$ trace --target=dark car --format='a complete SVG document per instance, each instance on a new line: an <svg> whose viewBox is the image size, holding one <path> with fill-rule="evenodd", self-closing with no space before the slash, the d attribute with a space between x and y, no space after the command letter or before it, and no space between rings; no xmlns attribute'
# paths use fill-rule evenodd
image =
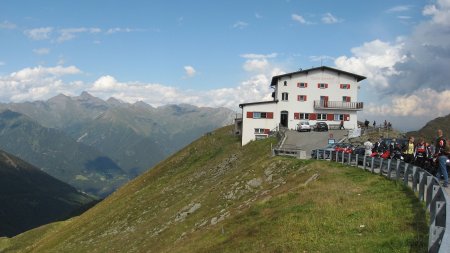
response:
<svg viewBox="0 0 450 253"><path fill-rule="evenodd" d="M324 122L317 122L315 126L315 131L328 131L328 125Z"/></svg>

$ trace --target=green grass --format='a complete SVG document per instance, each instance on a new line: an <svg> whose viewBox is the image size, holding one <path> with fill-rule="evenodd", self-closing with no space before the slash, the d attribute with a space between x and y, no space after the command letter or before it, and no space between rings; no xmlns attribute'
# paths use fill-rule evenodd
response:
<svg viewBox="0 0 450 253"><path fill-rule="evenodd" d="M84 214L66 222L43 227L40 232L30 231L14 238L0 240L0 251L16 252L424 252L427 248L427 223L424 209L412 192L401 185L361 170L334 163L318 161L304 161L287 158L270 156L270 144L275 142L274 138L251 143L241 148L239 139L231 135L231 127L218 129L214 134L201 138L125 186ZM195 204L200 204L200 208L180 219L182 213L190 209ZM318 179L304 186L305 182L315 174L319 174ZM249 186L249 182L259 182L260 185ZM211 223L219 219L217 224Z"/></svg>

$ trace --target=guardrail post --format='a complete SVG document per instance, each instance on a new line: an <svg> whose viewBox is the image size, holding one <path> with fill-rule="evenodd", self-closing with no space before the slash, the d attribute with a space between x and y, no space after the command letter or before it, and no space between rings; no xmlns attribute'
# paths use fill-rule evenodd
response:
<svg viewBox="0 0 450 253"><path fill-rule="evenodd" d="M435 204L439 201L446 200L443 198L443 194L442 190L438 184L437 185L433 185L432 192L432 199L430 205L430 219L432 224L435 220L437 212L437 204Z"/></svg>
<svg viewBox="0 0 450 253"><path fill-rule="evenodd" d="M382 171L382 167L384 159L382 158L380 158L379 171L379 175L383 175Z"/></svg>
<svg viewBox="0 0 450 253"><path fill-rule="evenodd" d="M342 162L341 160L342 164L344 164L345 156L345 154L343 150L342 153Z"/></svg>
<svg viewBox="0 0 450 253"><path fill-rule="evenodd" d="M359 154L357 154L355 155L355 159L356 165L354 166L358 167L359 161Z"/></svg>
<svg viewBox="0 0 450 253"><path fill-rule="evenodd" d="M417 178L418 174L418 168L415 166L413 166L412 171L412 187L414 192L417 192L417 188L418 176Z"/></svg>
<svg viewBox="0 0 450 253"><path fill-rule="evenodd" d="M400 162L402 162L398 159L397 158L396 165L396 180L398 181L400 178Z"/></svg>
<svg viewBox="0 0 450 253"><path fill-rule="evenodd" d="M387 174L389 180L390 178L391 180L391 161L393 160L389 159L388 160L388 166L387 164L388 176Z"/></svg>
<svg viewBox="0 0 450 253"><path fill-rule="evenodd" d="M371 162L371 173L374 173L374 165L375 157L372 157Z"/></svg>
<svg viewBox="0 0 450 253"><path fill-rule="evenodd" d="M430 228L429 240L428 245L428 252L438 252L440 245L440 243L443 237L445 230L445 228L433 225L431 225Z"/></svg>
<svg viewBox="0 0 450 253"><path fill-rule="evenodd" d="M426 181L425 172L421 171L420 173L419 171L419 191L418 196L420 201L424 201L425 199L425 185Z"/></svg>
<svg viewBox="0 0 450 253"><path fill-rule="evenodd" d="M364 155L363 160L363 170L366 170L366 167L367 157L368 156Z"/></svg>
<svg viewBox="0 0 450 253"><path fill-rule="evenodd" d="M433 176L427 176L426 196L426 206L428 210L430 210L430 206L432 201L433 195L433 188L435 184L435 181Z"/></svg>
<svg viewBox="0 0 450 253"><path fill-rule="evenodd" d="M339 152L338 151L334 151L336 152L336 161L338 164L339 160Z"/></svg>
<svg viewBox="0 0 450 253"><path fill-rule="evenodd" d="M351 160L352 156L351 155L353 154L349 153L348 156L348 165L351 165Z"/></svg>
<svg viewBox="0 0 450 253"><path fill-rule="evenodd" d="M409 177L408 173L409 175L408 171L409 165L410 164L406 163L404 165L404 174L403 181L404 185L406 185L407 187L408 183L408 175Z"/></svg>

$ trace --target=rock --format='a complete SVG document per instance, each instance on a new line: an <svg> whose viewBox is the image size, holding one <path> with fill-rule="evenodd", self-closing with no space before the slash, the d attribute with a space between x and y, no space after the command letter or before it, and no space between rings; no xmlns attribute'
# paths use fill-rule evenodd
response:
<svg viewBox="0 0 450 253"><path fill-rule="evenodd" d="M216 217L214 217L212 218L210 223L212 224L210 225L216 225L218 222L218 218Z"/></svg>
<svg viewBox="0 0 450 253"><path fill-rule="evenodd" d="M247 185L253 188L255 188L260 187L262 183L262 179L260 178L254 178L247 182Z"/></svg>

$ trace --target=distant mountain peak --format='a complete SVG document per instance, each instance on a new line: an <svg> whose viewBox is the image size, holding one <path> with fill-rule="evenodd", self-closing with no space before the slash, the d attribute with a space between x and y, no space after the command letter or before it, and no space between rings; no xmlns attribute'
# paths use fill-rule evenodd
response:
<svg viewBox="0 0 450 253"><path fill-rule="evenodd" d="M19 117L23 116L23 114L13 111L12 111L8 109L5 110L0 112L0 118L7 119L19 118Z"/></svg>
<svg viewBox="0 0 450 253"><path fill-rule="evenodd" d="M127 103L113 97L111 97L105 101L107 102L107 103L111 105L115 105L114 106L126 104Z"/></svg>

